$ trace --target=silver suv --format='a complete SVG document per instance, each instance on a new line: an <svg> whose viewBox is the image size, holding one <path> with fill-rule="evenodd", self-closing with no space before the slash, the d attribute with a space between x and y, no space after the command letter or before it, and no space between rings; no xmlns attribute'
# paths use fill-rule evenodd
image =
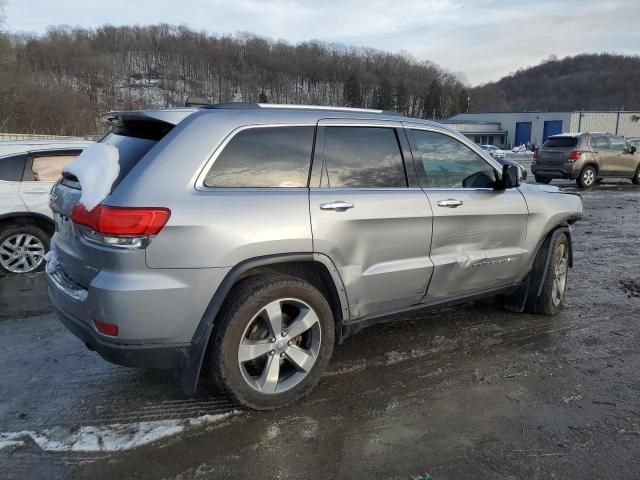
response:
<svg viewBox="0 0 640 480"><path fill-rule="evenodd" d="M133 367L181 369L184 391L194 395L202 371L241 403L257 409L277 408L307 394L321 377L336 344L363 327L408 312L496 296L511 310L553 315L563 307L568 268L572 265L570 225L583 214L580 196L561 193L557 188L520 184L517 166L501 165L464 136L440 124L369 110L234 104L185 109L115 112L104 115L112 130L101 142L118 148L120 171L108 196L90 212L79 202L82 184L66 173L50 195L57 226L47 267L50 296L63 323L89 347L111 362Z"/></svg>

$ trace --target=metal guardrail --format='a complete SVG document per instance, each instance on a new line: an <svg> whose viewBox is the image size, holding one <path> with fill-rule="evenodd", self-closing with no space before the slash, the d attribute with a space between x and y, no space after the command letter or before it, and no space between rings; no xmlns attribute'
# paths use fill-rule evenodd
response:
<svg viewBox="0 0 640 480"><path fill-rule="evenodd" d="M96 135L77 136L69 136L47 135L38 134L18 133L0 133L0 141L11 141L34 140L95 140Z"/></svg>

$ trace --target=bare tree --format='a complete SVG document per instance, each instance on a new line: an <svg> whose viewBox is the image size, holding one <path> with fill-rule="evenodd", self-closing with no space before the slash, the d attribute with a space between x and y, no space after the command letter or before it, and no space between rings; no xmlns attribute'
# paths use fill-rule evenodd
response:
<svg viewBox="0 0 640 480"><path fill-rule="evenodd" d="M438 118L454 110L455 99L462 86L457 77L430 62L419 62L406 53L393 54L373 49L312 41L295 44L263 38L250 33L217 36L195 31L183 26L162 24L149 26L104 26L94 30L62 26L49 28L44 35L13 34L9 43L11 78L0 85L11 92L0 99L0 120L13 130L36 129L42 133L78 132L96 130L95 116L101 111L122 108L164 107L182 104L188 95L201 96L213 102L226 102L236 99L252 102L267 98L269 102L329 105L377 106L381 108L396 108L413 116L433 115L424 108L425 100L434 81L438 87L438 97L429 101L436 105Z"/></svg>

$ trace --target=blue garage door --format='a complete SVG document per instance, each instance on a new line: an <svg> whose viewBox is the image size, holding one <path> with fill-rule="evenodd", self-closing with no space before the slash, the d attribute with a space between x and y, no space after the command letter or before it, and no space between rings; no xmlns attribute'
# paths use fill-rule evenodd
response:
<svg viewBox="0 0 640 480"><path fill-rule="evenodd" d="M555 120L553 121L545 121L543 131L543 142L545 142L549 136L550 136L562 133L562 128L563 124L562 120Z"/></svg>
<svg viewBox="0 0 640 480"><path fill-rule="evenodd" d="M515 142L515 146L525 145L531 141L532 122L516 122Z"/></svg>

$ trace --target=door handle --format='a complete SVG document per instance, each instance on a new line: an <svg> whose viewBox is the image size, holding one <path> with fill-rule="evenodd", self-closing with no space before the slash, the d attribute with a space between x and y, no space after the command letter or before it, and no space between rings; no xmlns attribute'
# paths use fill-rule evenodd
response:
<svg viewBox="0 0 640 480"><path fill-rule="evenodd" d="M445 200L441 200L437 202L438 206L444 207L455 208L459 206L463 205L463 201L454 199L447 199Z"/></svg>
<svg viewBox="0 0 640 480"><path fill-rule="evenodd" d="M48 194L49 192L49 190L23 190L22 193L27 194Z"/></svg>
<svg viewBox="0 0 640 480"><path fill-rule="evenodd" d="M320 204L320 209L325 210L344 211L348 209L354 208L354 204L352 203L341 201L334 201L332 202L324 203Z"/></svg>

